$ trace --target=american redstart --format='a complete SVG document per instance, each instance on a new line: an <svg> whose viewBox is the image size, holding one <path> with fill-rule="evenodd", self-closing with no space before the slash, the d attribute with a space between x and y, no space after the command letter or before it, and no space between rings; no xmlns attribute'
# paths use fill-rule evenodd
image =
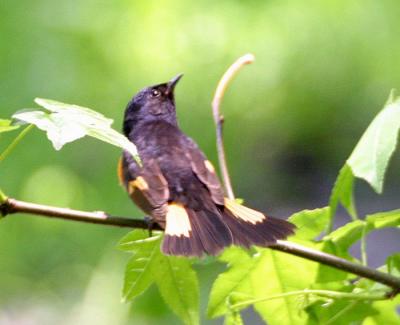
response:
<svg viewBox="0 0 400 325"><path fill-rule="evenodd" d="M123 131L126 137L136 145L142 162L142 167L137 163L129 152L124 151L119 164L119 178L132 199L152 220L163 228L165 233L162 245L162 252L169 255L200 256L205 254L216 255L226 246L237 245L248 248L252 245L267 246L275 243L279 239L283 239L294 233L294 225L286 221L267 216L262 213L244 206L233 200L226 198L213 166L194 141L181 131L177 122L174 94L174 88L183 75L179 75L168 82L145 88L135 95L126 107L123 125Z"/></svg>

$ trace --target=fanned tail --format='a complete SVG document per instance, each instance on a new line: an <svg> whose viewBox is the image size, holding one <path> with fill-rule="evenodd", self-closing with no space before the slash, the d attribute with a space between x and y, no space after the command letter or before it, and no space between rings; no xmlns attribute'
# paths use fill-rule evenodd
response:
<svg viewBox="0 0 400 325"><path fill-rule="evenodd" d="M293 234L295 230L295 226L287 221L267 216L266 216L260 212L241 205L233 200L225 199L225 205L222 214L222 219L231 231L233 239L233 244L245 247L247 248L253 245L265 247L274 244L278 240L284 239Z"/></svg>
<svg viewBox="0 0 400 325"><path fill-rule="evenodd" d="M190 256L216 255L221 252L224 248L233 244L247 248L253 245L265 247L274 244L277 240L285 238L294 233L295 226L287 221L267 216L262 213L239 204L232 200L225 199L225 206L218 210L213 211L203 210L195 210L185 207L178 203L169 203L166 218L164 239L162 245L162 252L167 255Z"/></svg>
<svg viewBox="0 0 400 325"><path fill-rule="evenodd" d="M223 248L232 244L232 236L229 229L220 218L218 211L212 212L204 210L198 211L186 208L179 204L173 203L169 205L166 217L166 223L164 239L162 245L162 252L168 255L191 256L201 256L205 254L213 255L217 255Z"/></svg>

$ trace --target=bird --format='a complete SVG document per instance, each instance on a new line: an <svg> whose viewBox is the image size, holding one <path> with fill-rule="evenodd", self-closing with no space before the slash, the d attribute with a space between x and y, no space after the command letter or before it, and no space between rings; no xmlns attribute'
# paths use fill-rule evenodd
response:
<svg viewBox="0 0 400 325"><path fill-rule="evenodd" d="M123 134L136 145L141 160L139 164L127 150L123 152L118 164L118 174L120 182L136 205L148 215L152 223L158 224L164 232L161 250L165 255L196 257L220 254L224 248L234 245L248 249L254 245L264 247L270 246L294 233L296 227L290 222L269 216L240 204L236 200L227 198L212 164L194 141L183 132L178 125L174 92L175 87L183 74L179 74L167 82L144 88L131 99L126 107L123 122Z"/></svg>

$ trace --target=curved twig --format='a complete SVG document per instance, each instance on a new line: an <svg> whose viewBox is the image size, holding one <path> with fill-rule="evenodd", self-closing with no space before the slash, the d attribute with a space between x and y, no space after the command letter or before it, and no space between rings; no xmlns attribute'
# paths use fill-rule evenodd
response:
<svg viewBox="0 0 400 325"><path fill-rule="evenodd" d="M223 115L220 114L220 106L222 99L229 84L233 79L234 77L244 65L252 63L255 59L253 54L246 54L235 61L228 69L222 77L219 82L212 102L212 107L214 120L216 127L216 133L217 149L220 168L222 179L224 186L226 194L230 199L234 199L234 195L228 171L226 161L224 148L223 141L223 126L224 120Z"/></svg>

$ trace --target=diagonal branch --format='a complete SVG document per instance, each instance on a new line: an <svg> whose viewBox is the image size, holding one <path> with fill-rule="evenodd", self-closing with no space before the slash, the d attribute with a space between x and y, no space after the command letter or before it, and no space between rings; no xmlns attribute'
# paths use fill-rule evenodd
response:
<svg viewBox="0 0 400 325"><path fill-rule="evenodd" d="M23 213L54 218L60 218L68 220L75 221L121 227L145 229L149 229L149 224L143 219L134 219L112 216L102 211L88 212L44 205L21 201L11 198L6 198L0 205L0 211L1 215L5 216L18 213ZM271 249L302 257L306 259L330 266L386 285L393 289L393 294L400 292L400 278L376 270L362 265L353 263L349 261L330 254L325 253L287 241L279 241L270 247ZM154 229L161 229L155 223Z"/></svg>

